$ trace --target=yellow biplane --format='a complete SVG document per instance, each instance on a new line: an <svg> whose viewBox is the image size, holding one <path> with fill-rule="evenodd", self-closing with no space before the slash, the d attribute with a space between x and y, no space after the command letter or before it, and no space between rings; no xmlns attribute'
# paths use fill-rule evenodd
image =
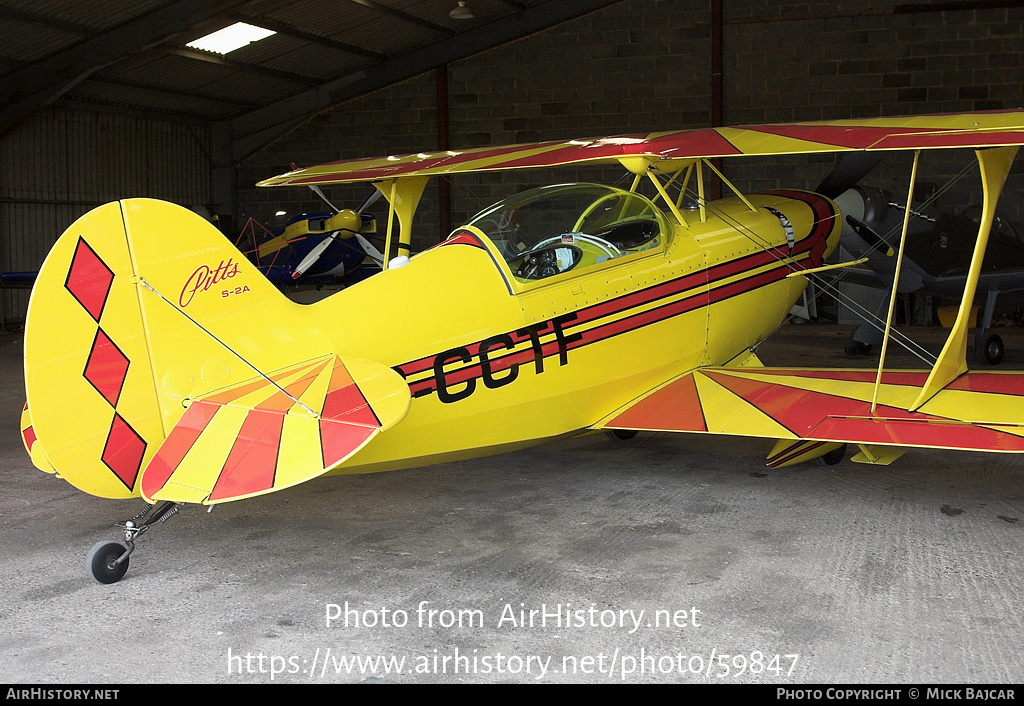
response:
<svg viewBox="0 0 1024 706"><path fill-rule="evenodd" d="M1024 452L1024 375L968 372L965 356L968 316L998 196L1024 133L1024 112L1013 111L682 131L455 151L340 162L302 169L262 182L263 187L370 182L390 201L385 253L399 252L381 272L312 306L287 301L215 228L182 207L139 198L103 205L77 220L56 243L41 269L29 306L24 343L27 401L21 427L33 463L89 493L110 498L142 497L151 506L124 524L126 545L100 542L86 559L94 578L107 584L122 578L137 536L187 503L213 505L280 490L319 476L392 470L494 454L592 430L658 430L746 435L778 439L767 461L773 467L815 458L833 460L845 443L859 446L858 461L888 464L908 447ZM921 151L973 147L984 189L983 214L957 322L934 365L922 371L885 372L885 347L878 371L763 368L753 351L784 319L840 238L841 215L832 199L807 191L779 190L708 200L704 185L712 173L732 188L710 159L800 153L901 150ZM592 184L560 184L521 192L483 211L439 244L409 259L413 215L428 178L462 173L583 164L622 165L628 189ZM671 187L696 195L693 209L668 193Z"/></svg>

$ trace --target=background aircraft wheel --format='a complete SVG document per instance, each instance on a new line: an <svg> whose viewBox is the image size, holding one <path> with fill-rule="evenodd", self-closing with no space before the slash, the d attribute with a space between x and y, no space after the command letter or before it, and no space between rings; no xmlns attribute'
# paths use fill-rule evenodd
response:
<svg viewBox="0 0 1024 706"><path fill-rule="evenodd" d="M872 349L872 345L863 343L859 341L854 341L853 343L845 347L844 351L847 356L865 356L870 355Z"/></svg>
<svg viewBox="0 0 1024 706"><path fill-rule="evenodd" d="M612 439L620 441L631 439L636 436L638 432L634 430L612 429L614 430L607 430L606 433Z"/></svg>
<svg viewBox="0 0 1024 706"><path fill-rule="evenodd" d="M1004 357L1005 349L1002 339L997 334L990 334L985 340L979 352L979 356L983 362L989 365L998 365Z"/></svg>
<svg viewBox="0 0 1024 706"><path fill-rule="evenodd" d="M812 462L817 465L826 467L835 465L839 463L844 459L848 445L844 444L843 445L813 459Z"/></svg>
<svg viewBox="0 0 1024 706"><path fill-rule="evenodd" d="M121 579L127 571L129 563L127 558L118 565L113 565L116 560L128 550L122 545L115 542L99 542L92 547L86 558L86 567L95 580L104 584L114 583Z"/></svg>

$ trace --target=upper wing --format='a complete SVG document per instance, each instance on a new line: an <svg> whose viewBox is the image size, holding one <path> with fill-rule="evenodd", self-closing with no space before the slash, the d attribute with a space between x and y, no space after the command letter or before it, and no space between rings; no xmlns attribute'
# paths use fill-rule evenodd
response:
<svg viewBox="0 0 1024 706"><path fill-rule="evenodd" d="M193 400L141 475L141 493L148 502L166 500L215 504L276 491L314 478L351 457L379 433L390 428L406 416L412 401L408 387L398 374L386 367L366 360L332 357L311 361L272 376L273 383L260 378Z"/></svg>
<svg viewBox="0 0 1024 706"><path fill-rule="evenodd" d="M701 432L787 439L985 451L1024 452L1024 372L972 373L961 375L914 412L909 412L928 376L928 371L883 372L875 411L870 410L877 372L865 370L708 367L693 371L642 397L609 416L597 428Z"/></svg>
<svg viewBox="0 0 1024 706"><path fill-rule="evenodd" d="M308 185L370 181L400 177L447 175L466 172L561 166L578 163L612 163L625 158L640 157L661 161L740 156L816 153L858 150L900 150L1024 145L1024 110L987 112L700 129L547 142L341 161L300 169L260 182L258 186Z"/></svg>

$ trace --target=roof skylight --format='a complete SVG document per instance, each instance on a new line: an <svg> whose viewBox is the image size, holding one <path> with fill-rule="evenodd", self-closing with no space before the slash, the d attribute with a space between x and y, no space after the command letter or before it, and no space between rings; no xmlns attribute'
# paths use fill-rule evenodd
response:
<svg viewBox="0 0 1024 706"><path fill-rule="evenodd" d="M188 47L217 53L225 54L272 35L276 32L240 22L205 36L187 44Z"/></svg>

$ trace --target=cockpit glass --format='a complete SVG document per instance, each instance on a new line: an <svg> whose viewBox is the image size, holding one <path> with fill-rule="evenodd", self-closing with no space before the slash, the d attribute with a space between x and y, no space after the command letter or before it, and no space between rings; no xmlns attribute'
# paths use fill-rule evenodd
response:
<svg viewBox="0 0 1024 706"><path fill-rule="evenodd" d="M518 278L526 280L543 278L577 267L584 267L657 246L667 232L667 222L662 212L649 200L640 194L598 184L564 184L528 190L504 200L475 216L468 225L475 226L492 240Z"/></svg>

